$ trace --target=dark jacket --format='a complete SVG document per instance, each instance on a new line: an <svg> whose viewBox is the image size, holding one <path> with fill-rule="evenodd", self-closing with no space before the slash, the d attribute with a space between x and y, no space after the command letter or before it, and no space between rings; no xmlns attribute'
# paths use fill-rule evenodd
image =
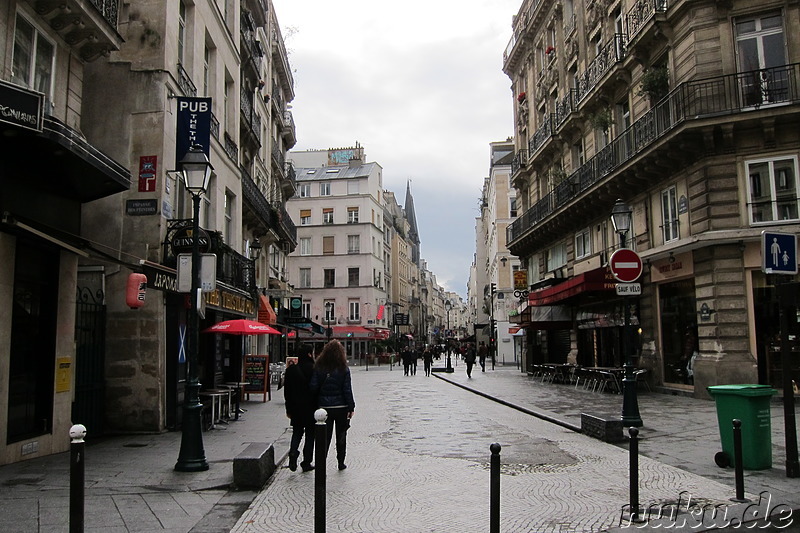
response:
<svg viewBox="0 0 800 533"><path fill-rule="evenodd" d="M287 414L290 418L312 416L317 407L315 396L310 389L309 385L314 372L314 363L313 359L306 357L301 357L297 364L291 365L286 371L284 379L284 388L285 406Z"/></svg>
<svg viewBox="0 0 800 533"><path fill-rule="evenodd" d="M349 368L328 373L324 373L319 370L315 370L310 384L311 391L317 393L317 400L320 408L333 407L347 407L348 412L355 411L355 403L352 391L351 380L351 376Z"/></svg>

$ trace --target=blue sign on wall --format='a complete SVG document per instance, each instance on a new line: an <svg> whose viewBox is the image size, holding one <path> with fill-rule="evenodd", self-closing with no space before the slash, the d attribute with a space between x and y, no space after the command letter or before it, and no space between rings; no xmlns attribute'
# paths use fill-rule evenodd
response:
<svg viewBox="0 0 800 533"><path fill-rule="evenodd" d="M184 157L192 145L196 144L201 146L205 154L209 157L211 116L212 98L187 97L177 97L177 124L176 139L175 168L180 169L179 163Z"/></svg>
<svg viewBox="0 0 800 533"><path fill-rule="evenodd" d="M762 269L765 274L797 274L798 269L796 235L792 234L763 231L761 251L762 257Z"/></svg>

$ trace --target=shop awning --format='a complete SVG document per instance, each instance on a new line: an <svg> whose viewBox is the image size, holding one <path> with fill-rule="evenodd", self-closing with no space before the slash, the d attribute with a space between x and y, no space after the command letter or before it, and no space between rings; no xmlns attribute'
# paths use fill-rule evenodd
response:
<svg viewBox="0 0 800 533"><path fill-rule="evenodd" d="M259 295L259 306L257 318L258 322L268 325L273 325L277 323L277 316L267 297L263 295Z"/></svg>
<svg viewBox="0 0 800 533"><path fill-rule="evenodd" d="M340 338L375 339L383 338L378 333L362 326L352 325L354 326L333 326L333 337L342 339Z"/></svg>
<svg viewBox="0 0 800 533"><path fill-rule="evenodd" d="M591 291L614 291L616 282L607 267L600 267L600 268L585 272L556 285L551 286L540 290L531 292L528 299L529 307L546 306Z"/></svg>

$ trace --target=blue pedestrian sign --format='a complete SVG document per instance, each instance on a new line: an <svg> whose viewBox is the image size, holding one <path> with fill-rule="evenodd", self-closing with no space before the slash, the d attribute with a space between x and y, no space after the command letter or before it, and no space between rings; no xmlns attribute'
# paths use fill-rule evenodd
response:
<svg viewBox="0 0 800 533"><path fill-rule="evenodd" d="M796 234L779 233L762 231L761 249L762 259L762 269L765 274L798 274L797 248Z"/></svg>

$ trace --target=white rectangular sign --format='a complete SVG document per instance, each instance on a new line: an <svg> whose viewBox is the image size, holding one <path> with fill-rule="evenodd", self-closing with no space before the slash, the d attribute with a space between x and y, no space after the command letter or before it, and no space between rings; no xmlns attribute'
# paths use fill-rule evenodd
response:
<svg viewBox="0 0 800 533"><path fill-rule="evenodd" d="M203 292L213 292L216 288L216 254L200 254L200 285ZM177 288L178 292L187 293L191 292L192 258L191 254L178 254L177 259Z"/></svg>
<svg viewBox="0 0 800 533"><path fill-rule="evenodd" d="M616 286L616 295L626 296L641 295L641 283L617 283Z"/></svg>

